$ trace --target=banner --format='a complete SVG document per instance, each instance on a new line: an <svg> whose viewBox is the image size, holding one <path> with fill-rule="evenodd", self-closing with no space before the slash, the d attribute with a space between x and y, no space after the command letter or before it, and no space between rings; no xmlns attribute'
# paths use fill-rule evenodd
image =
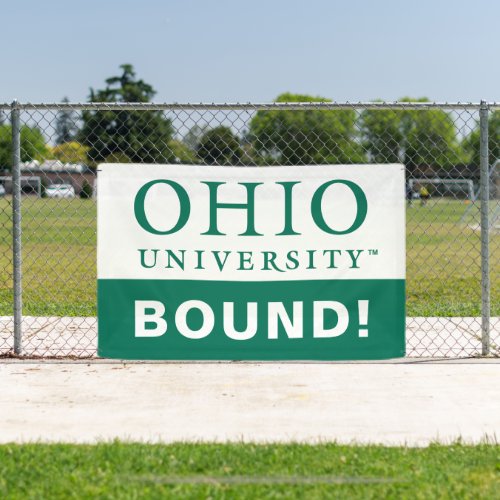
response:
<svg viewBox="0 0 500 500"><path fill-rule="evenodd" d="M98 354L104 357L130 359L241 360L310 360L381 359L405 356L405 208L404 167L400 165L345 165L277 167L225 167L180 165L102 164L98 172Z"/></svg>

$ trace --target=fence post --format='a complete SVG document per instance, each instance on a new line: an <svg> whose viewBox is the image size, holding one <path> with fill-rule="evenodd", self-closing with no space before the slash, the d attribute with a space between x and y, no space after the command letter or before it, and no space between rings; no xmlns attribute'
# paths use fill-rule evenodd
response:
<svg viewBox="0 0 500 500"><path fill-rule="evenodd" d="M20 111L17 100L13 100L11 107L12 145L12 196L13 218L13 286L14 302L13 306L14 322L14 350L15 354L21 354L22 350L22 273L21 266L22 262L21 247L21 190L20 167L21 152L20 147Z"/></svg>
<svg viewBox="0 0 500 500"><path fill-rule="evenodd" d="M480 109L479 113L480 117L480 199L481 221L481 285L482 307L482 355L485 356L490 353L490 290L489 247L489 158L488 131L488 121L489 107L485 101L481 101Z"/></svg>

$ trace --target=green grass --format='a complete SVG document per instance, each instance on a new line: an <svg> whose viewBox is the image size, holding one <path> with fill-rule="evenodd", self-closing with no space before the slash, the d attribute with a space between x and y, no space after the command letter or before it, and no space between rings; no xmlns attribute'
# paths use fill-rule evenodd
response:
<svg viewBox="0 0 500 500"><path fill-rule="evenodd" d="M159 445L126 444L115 442L95 445L47 445L37 444L0 446L0 497L8 499L51 498L306 498L423 498L500 498L500 445L467 446L456 444L449 446L433 445L426 448L382 447L378 446L302 445L187 444Z"/></svg>
<svg viewBox="0 0 500 500"><path fill-rule="evenodd" d="M92 316L96 314L96 208L94 200L58 200L23 197L23 310L26 315L51 315ZM412 316L480 316L480 234L459 221L467 206L461 201L441 200L432 200L423 208L417 203L407 211L407 315ZM12 289L11 208L9 198L0 199L0 315L12 315ZM493 315L500 315L500 275L497 261L493 260L491 284ZM493 257L500 247L500 234L491 234L491 252ZM478 220L478 209L474 213Z"/></svg>

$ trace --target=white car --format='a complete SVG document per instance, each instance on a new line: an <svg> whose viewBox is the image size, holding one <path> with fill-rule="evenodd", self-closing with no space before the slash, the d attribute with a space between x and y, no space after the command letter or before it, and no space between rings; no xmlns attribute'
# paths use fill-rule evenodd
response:
<svg viewBox="0 0 500 500"><path fill-rule="evenodd" d="M6 193L5 186L4 188L3 184L0 184L0 197L4 197Z"/></svg>
<svg viewBox="0 0 500 500"><path fill-rule="evenodd" d="M74 187L70 184L53 184L46 187L45 192L46 197L51 198L75 198L75 191Z"/></svg>

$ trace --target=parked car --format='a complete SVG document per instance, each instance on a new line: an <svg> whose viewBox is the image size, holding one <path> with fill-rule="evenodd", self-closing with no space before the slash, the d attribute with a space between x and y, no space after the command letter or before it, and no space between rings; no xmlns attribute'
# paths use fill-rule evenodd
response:
<svg viewBox="0 0 500 500"><path fill-rule="evenodd" d="M46 197L51 198L75 198L75 191L74 187L70 184L51 184L45 188L45 193Z"/></svg>
<svg viewBox="0 0 500 500"><path fill-rule="evenodd" d="M3 184L0 184L0 197L4 197L6 193L5 186L4 188Z"/></svg>

